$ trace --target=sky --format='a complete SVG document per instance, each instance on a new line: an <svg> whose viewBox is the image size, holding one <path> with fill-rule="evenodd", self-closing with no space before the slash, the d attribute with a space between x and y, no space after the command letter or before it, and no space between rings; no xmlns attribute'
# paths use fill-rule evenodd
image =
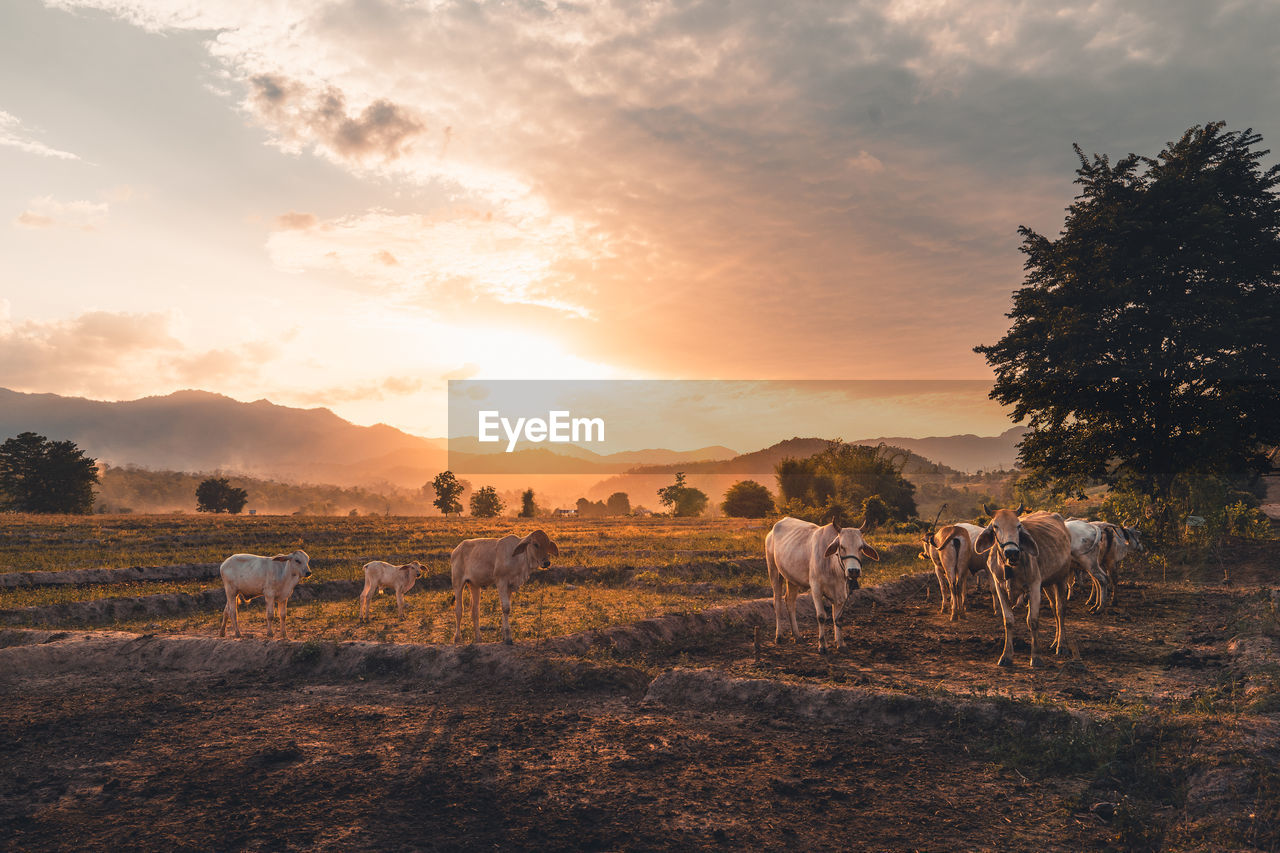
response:
<svg viewBox="0 0 1280 853"><path fill-rule="evenodd" d="M1154 155L1191 125L1217 120L1277 138L1280 7L1276 2L925 0L865 2L457 2L441 0L5 0L0 22L0 387L117 400L195 388L300 407L325 406L358 424L384 422L421 435L445 435L448 379L677 379L990 380L991 371L971 347L1000 339L1022 271L1018 225L1054 236L1074 195L1075 142L1089 153ZM952 432L996 433L1009 424L994 406L968 405ZM881 431L912 435L910 417Z"/></svg>

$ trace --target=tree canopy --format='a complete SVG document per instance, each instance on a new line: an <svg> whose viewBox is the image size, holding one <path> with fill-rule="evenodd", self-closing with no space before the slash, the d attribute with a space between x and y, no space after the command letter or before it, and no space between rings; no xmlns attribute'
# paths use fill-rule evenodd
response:
<svg viewBox="0 0 1280 853"><path fill-rule="evenodd" d="M502 514L505 509L505 504L493 486L484 486L472 493L469 501L471 513L474 517L487 518L497 517Z"/></svg>
<svg viewBox="0 0 1280 853"><path fill-rule="evenodd" d="M529 488L521 493L521 508L517 515L519 518L534 518L537 514L537 506L535 502L535 494L533 488Z"/></svg>
<svg viewBox="0 0 1280 853"><path fill-rule="evenodd" d="M208 478L201 482L196 490L197 512L204 512L240 514L248 500L248 494L245 489L232 486L227 478Z"/></svg>
<svg viewBox="0 0 1280 853"><path fill-rule="evenodd" d="M917 515L914 497L915 486L902 476L901 467L907 460L906 452L883 446L871 447L835 440L823 451L805 459L786 458L774 466L779 486L779 503L782 510L791 515L816 520L838 513L843 523L851 523L869 497L878 496L889 519L906 520Z"/></svg>
<svg viewBox="0 0 1280 853"><path fill-rule="evenodd" d="M1077 145L1079 191L1056 241L1021 226L1026 274L1024 285L1014 295L1010 329L997 344L975 347L996 371L992 398L1013 408L1011 417L1030 426L1020 450L1021 463L1060 490L1077 490L1090 479L1117 483L1167 497L1176 478L1192 472L1242 472L1263 467L1263 449L1280 441L1280 167L1263 168L1260 136L1250 130L1230 131L1220 122L1193 127L1153 158L1130 154L1113 165L1106 156L1086 157Z"/></svg>
<svg viewBox="0 0 1280 853"><path fill-rule="evenodd" d="M699 489L691 487L685 485L685 476L684 472L678 472L674 484L657 490L657 495L661 504L670 507L673 515L679 517L693 517L701 515L708 503L708 496Z"/></svg>
<svg viewBox="0 0 1280 853"><path fill-rule="evenodd" d="M436 496L432 503L444 515L461 514L463 507L459 499L465 488L451 471L444 471L437 475L430 485Z"/></svg>
<svg viewBox="0 0 1280 853"><path fill-rule="evenodd" d="M774 512L774 504L771 494L765 486L753 480L746 480L733 483L726 492L721 505L722 512L728 517L763 518Z"/></svg>
<svg viewBox="0 0 1280 853"><path fill-rule="evenodd" d="M87 457L72 441L54 441L29 430L7 440L0 447L0 508L19 512L85 514L91 512L94 500L94 486L100 481L95 459Z"/></svg>

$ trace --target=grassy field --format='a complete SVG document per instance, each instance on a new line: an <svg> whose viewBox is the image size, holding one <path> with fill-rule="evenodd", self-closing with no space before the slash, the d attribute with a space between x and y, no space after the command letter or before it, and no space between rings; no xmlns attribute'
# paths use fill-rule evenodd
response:
<svg viewBox="0 0 1280 853"><path fill-rule="evenodd" d="M305 583L362 580L362 564L375 558L400 563L418 558L427 568L426 576L409 595L406 620L396 619L393 596L375 599L371 623L359 625L357 598L296 603L289 609L294 636L338 641L355 639L403 642L439 642L451 640L454 620L447 553L462 539L524 531L532 527L502 520L384 517L241 517L184 515L124 516L69 517L0 516L0 572L219 562L233 552L276 553L302 547L312 557L313 577ZM513 608L513 637L516 641L551 637L676 612L690 611L770 594L763 562L763 539L772 523L761 520L648 518L644 519L538 519L561 550L555 567L571 573L570 582L544 582L538 573L518 595ZM211 581L141 582L0 590L0 610L112 598L198 592L221 587ZM864 583L871 584L925 568L912 537L905 534L869 535L882 554L881 562L867 562ZM219 611L144 616L116 622L116 628L151 632L205 634L217 630ZM496 592L482 594L481 639L492 640L500 622ZM242 629L256 635L263 631L264 613L261 599L242 607ZM54 627L33 618L32 627Z"/></svg>
<svg viewBox="0 0 1280 853"><path fill-rule="evenodd" d="M0 517L0 572L217 563L230 553L308 550L316 573L290 608L291 643L266 642L261 599L241 609L245 642L218 641L217 580L89 584L0 590L0 609L34 631L0 630L0 691L10 697L0 733L0 848L49 849L112 847L278 849L269 839L292 838L294 849L417 849L423 814L445 815L432 836L449 848L629 849L790 846L805 849L1280 850L1279 620L1280 553L1274 541L1240 541L1140 556L1126 563L1116 607L1103 615L1068 606L1068 653L1038 670L1026 666L1026 626L1018 613L1016 665L997 668L1002 629L983 592L960 623L940 615L933 582L890 584L845 611L846 649L819 656L810 612L799 644L774 645L772 608L740 602L769 594L762 553L768 520L539 520L562 550L551 571L536 573L514 599L512 650L496 644L500 615L493 589L482 596L480 645L455 647L446 554L462 538L529 530L507 519L124 516L68 518ZM399 621L391 595L378 597L367 625L357 619L359 567L374 558L429 566ZM865 565L867 586L926 569L913 536L871 534L884 559ZM245 814L229 836L224 815ZM608 634L556 639L603 627ZM280 805L246 813L248 802ZM49 607L37 620L23 607Z"/></svg>

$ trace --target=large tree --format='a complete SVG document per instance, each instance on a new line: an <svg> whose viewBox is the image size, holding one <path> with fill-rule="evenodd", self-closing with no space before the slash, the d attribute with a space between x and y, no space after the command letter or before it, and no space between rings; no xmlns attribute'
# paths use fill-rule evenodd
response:
<svg viewBox="0 0 1280 853"><path fill-rule="evenodd" d="M492 518L501 515L505 509L505 504L493 486L484 486L474 492L470 497L469 502L472 516L482 518Z"/></svg>
<svg viewBox="0 0 1280 853"><path fill-rule="evenodd" d="M199 484L196 490L197 512L203 512L240 514L248 500L248 494L245 489L232 486L227 478L207 478Z"/></svg>
<svg viewBox="0 0 1280 853"><path fill-rule="evenodd" d="M446 516L453 514L461 514L463 506L459 499L466 488L451 471L444 471L437 475L429 485L436 496L432 503Z"/></svg>
<svg viewBox="0 0 1280 853"><path fill-rule="evenodd" d="M1013 407L1011 417L1030 426L1019 453L1023 464L1060 489L1076 489L1092 478L1119 481L1166 499L1180 474L1242 472L1261 464L1260 448L1280 442L1280 172L1280 167L1263 168L1260 136L1250 131L1227 131L1221 122L1192 128L1153 158L1131 154L1113 164L1104 156L1086 157L1077 145L1079 195L1068 210L1061 234L1055 241L1021 226L1026 274L1024 286L1014 294L1011 328L997 344L977 347L996 371L993 399Z"/></svg>
<svg viewBox="0 0 1280 853"><path fill-rule="evenodd" d="M20 512L85 514L92 510L94 499L94 486L100 481L95 459L87 457L72 441L54 441L33 432L24 432L0 445L0 508Z"/></svg>
<svg viewBox="0 0 1280 853"><path fill-rule="evenodd" d="M764 518L775 510L772 496L766 487L753 480L737 481L726 491L721 506L722 511L727 517Z"/></svg>
<svg viewBox="0 0 1280 853"><path fill-rule="evenodd" d="M672 514L677 517L695 517L701 515L708 503L708 496L700 490L686 485L686 478L684 472L678 472L674 483L657 491L660 503L671 508Z"/></svg>

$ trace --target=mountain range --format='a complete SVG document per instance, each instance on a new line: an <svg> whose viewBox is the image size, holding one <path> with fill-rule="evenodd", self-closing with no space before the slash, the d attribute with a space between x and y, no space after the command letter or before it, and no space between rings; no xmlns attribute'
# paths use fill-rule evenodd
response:
<svg viewBox="0 0 1280 853"><path fill-rule="evenodd" d="M299 409L260 400L248 404L211 392L188 390L130 401L110 402L0 389L0 439L30 430L54 439L70 439L96 459L111 465L187 471L218 471L342 486L388 484L415 489L452 464L460 471L481 474L561 474L600 479L628 471L656 475L678 470L704 474L757 476L769 473L780 458L808 456L826 447L826 439L794 437L758 451L742 454L720 445L688 451L653 449L602 455L581 447L561 446L556 455L543 447L500 456L460 452L456 442L451 456L447 439L418 437L384 424L358 427L324 408ZM1023 430L1015 427L996 437L966 435L921 438L893 437L860 440L860 444L889 444L963 472L1012 467Z"/></svg>

